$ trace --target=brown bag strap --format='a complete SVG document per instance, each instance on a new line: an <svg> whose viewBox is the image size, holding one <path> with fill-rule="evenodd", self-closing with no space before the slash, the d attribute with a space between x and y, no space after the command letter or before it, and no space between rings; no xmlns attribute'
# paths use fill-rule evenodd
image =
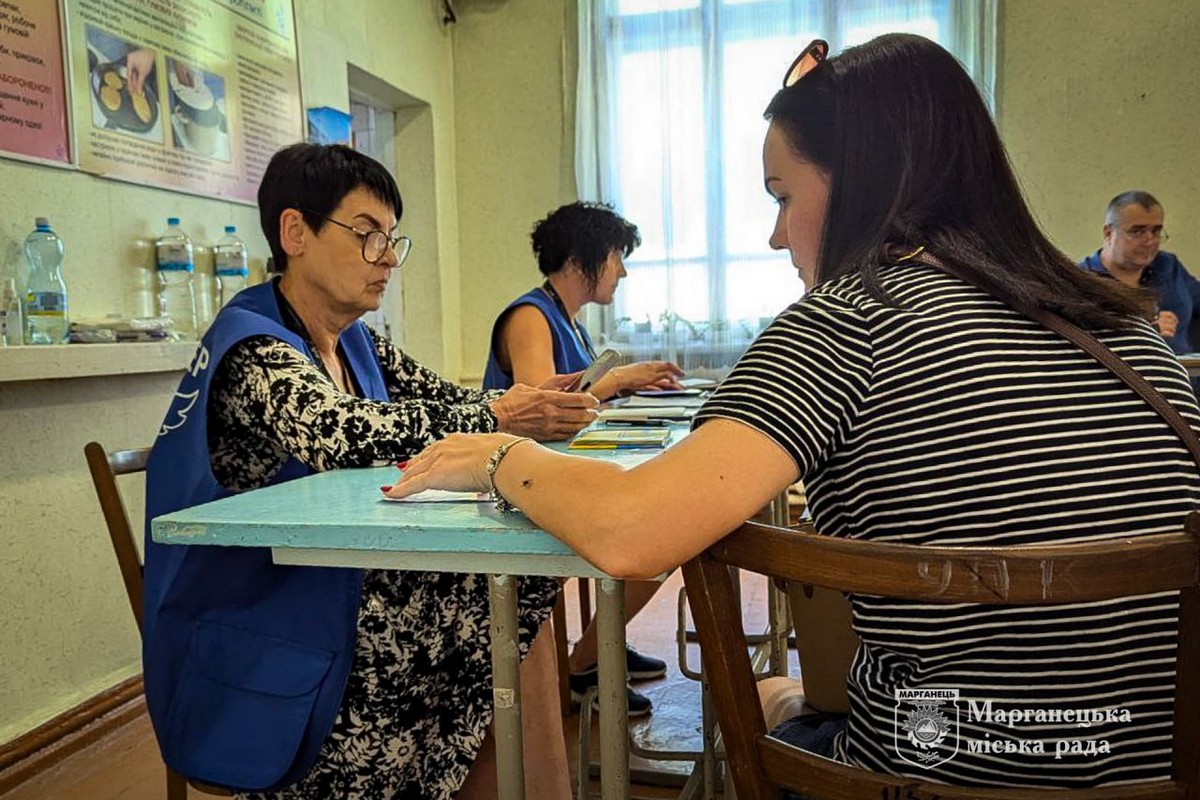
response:
<svg viewBox="0 0 1200 800"><path fill-rule="evenodd" d="M1146 380L1128 363L1090 333L1051 311L1040 308L1030 309L1026 308L1018 310L1072 342L1113 373L1155 410L1179 437L1200 469L1200 439L1187 421L1161 392ZM909 257L948 273L995 297L994 293L979 285L978 281L941 261L927 252L922 251ZM1003 302L1011 306L1003 297L996 297Z"/></svg>

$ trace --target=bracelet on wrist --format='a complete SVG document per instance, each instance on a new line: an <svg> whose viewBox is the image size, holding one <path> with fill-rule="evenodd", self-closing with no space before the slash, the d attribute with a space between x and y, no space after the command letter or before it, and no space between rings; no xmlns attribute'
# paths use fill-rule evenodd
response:
<svg viewBox="0 0 1200 800"><path fill-rule="evenodd" d="M500 492L495 481L495 474L501 462L510 449L520 443L533 440L527 437L519 437L502 444L496 448L487 460L485 468L489 484L489 497L497 510L507 513L518 512L518 508L505 498Z"/></svg>

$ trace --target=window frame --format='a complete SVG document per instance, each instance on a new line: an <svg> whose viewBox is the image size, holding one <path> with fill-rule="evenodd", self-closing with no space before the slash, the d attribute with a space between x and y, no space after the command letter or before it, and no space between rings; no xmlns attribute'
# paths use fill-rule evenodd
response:
<svg viewBox="0 0 1200 800"><path fill-rule="evenodd" d="M620 143L615 110L620 104L619 67L621 57L659 49L663 28L684 31L678 46L698 46L701 56L702 91L705 127L703 169L706 246L703 255L684 257L640 258L637 251L627 260L627 270L635 281L638 270L703 264L707 284L709 328L731 329L746 321L728 318L729 265L753 262L773 263L788 257L769 250L729 253L725 172L726 146L722 121L725 112L724 57L727 45L753 38L755 23L765 13L796 9L801 0L747 0L730 4L722 0L699 0L689 8L621 13L619 0L597 3L596 30L603 32L603 40L592 44L600 56L601 88L608 111L600 121L601 169L612 174L608 200L623 208L619 171L609 165L620 163ZM928 6L928 13L919 18L932 18L938 25L940 42L954 53L978 53L979 47L968 40L973 34L972 15L996 14L992 0L976 0L975 4L952 0L894 0L898 6ZM816 18L814 26L837 52L844 46L844 38L856 11L866 11L875 3L867 0L811 0L809 13ZM628 343L636 321L630 319L628 330L621 331L617 311L626 311L625 299L619 295L615 304L589 312L586 323L602 342ZM643 345L654 344L668 358L677 358L677 317L664 301L661 315L651 317L653 342L647 342L643 331L638 337ZM995 67L988 62L982 82L986 87ZM719 347L714 341L708 349Z"/></svg>

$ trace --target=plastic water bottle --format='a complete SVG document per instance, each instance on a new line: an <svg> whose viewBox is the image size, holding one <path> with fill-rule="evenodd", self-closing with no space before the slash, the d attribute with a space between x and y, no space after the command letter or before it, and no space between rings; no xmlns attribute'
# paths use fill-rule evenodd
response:
<svg viewBox="0 0 1200 800"><path fill-rule="evenodd" d="M236 234L236 227L228 224L224 229L225 235L214 245L214 261L218 287L218 306L223 307L239 292L246 287L249 275L247 249L244 243Z"/></svg>
<svg viewBox="0 0 1200 800"><path fill-rule="evenodd" d="M196 306L192 283L194 268L193 246L190 239L181 228L179 218L171 217L167 220L168 228L156 241L157 274L159 286L159 316L172 318L175 330L184 339L196 339Z"/></svg>
<svg viewBox="0 0 1200 800"><path fill-rule="evenodd" d="M52 231L48 220L42 216L35 219L35 230L25 239L24 250L30 269L23 311L26 328L25 343L35 345L64 343L68 334L67 299L67 290L61 271L64 249L63 241Z"/></svg>
<svg viewBox="0 0 1200 800"><path fill-rule="evenodd" d="M24 344L24 334L22 300L16 285L16 280L12 278L5 278L0 287L0 346L18 346Z"/></svg>

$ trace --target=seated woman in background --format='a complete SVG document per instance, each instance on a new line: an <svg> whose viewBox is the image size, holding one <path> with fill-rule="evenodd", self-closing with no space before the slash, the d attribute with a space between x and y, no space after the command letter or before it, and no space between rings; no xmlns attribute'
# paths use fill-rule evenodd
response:
<svg viewBox="0 0 1200 800"><path fill-rule="evenodd" d="M575 319L584 303L611 304L619 281L626 276L623 260L641 243L637 228L603 204L577 202L562 206L537 223L531 234L532 247L545 281L509 304L494 323L483 385L485 389L503 389L518 383L538 385L557 375L568 375L586 369L597 357L587 332ZM660 360L616 366L587 391L601 400L637 390L679 388L675 380L684 374L676 365ZM569 658L570 686L573 698L580 703L588 688L597 684L597 627L594 619L585 627ZM644 680L665 675L667 663L629 648L626 654L629 679ZM648 603L661 584L654 581L637 581L626 584L625 614L627 623ZM644 695L631 689L626 692L630 716L649 714L653 703Z"/></svg>
<svg viewBox="0 0 1200 800"><path fill-rule="evenodd" d="M162 546L146 538L144 659L147 702L165 762L188 777L245 791L253 798L449 798L494 795L494 756L484 741L493 712L487 584L485 576L273 565L268 548ZM411 241L396 234L403 209L393 177L377 162L346 147L297 144L274 155L257 194L263 228L280 276L240 293L217 315L175 397L147 464L147 518L317 471L398 461L451 432L505 430L542 439L567 438L594 419L595 399L585 395L520 386L503 393L465 389L443 380L360 322L361 314L379 307L389 279L407 256ZM523 666L531 793L548 798L570 797L551 641L541 634ZM522 649L528 651L558 592L555 580L530 578L522 580L519 604Z"/></svg>
<svg viewBox="0 0 1200 800"><path fill-rule="evenodd" d="M555 375L566 375L586 369L597 357L587 332L575 319L584 304L611 305L618 284L627 274L623 262L641 242L637 228L603 204L576 202L559 208L537 223L531 234L532 248L545 279L540 287L531 290L508 305L494 323L483 385L485 389L505 389L518 382L537 386ZM667 361L646 361L615 367L588 391L601 400L640 390L680 388L674 380L684 375L682 369Z"/></svg>
<svg viewBox="0 0 1200 800"><path fill-rule="evenodd" d="M1047 308L1093 333L1150 381L1197 427L1200 413L1183 368L1148 320L1152 306L1142 292L1079 271L1040 231L1022 196L990 114L967 74L949 53L923 37L886 35L822 62L800 59L767 109L763 182L780 207L770 245L787 250L809 291L764 331L698 414L693 432L682 442L634 468L557 453L505 434L452 436L417 455L391 493L489 487L607 573L638 578L672 568L719 540L798 478L803 478L816 529L827 535L920 545L981 546L1097 542L1176 531L1200 500L1200 477L1184 445L1159 415L1110 371L1021 310ZM1169 777L1178 597L1168 593L1120 601L1052 607L931 606L864 596L850 597L861 646L850 672L848 720L789 725L781 735L820 754L887 773L976 785L1083 787ZM958 688L961 700L1008 711L1127 710L1088 727L1052 720L1011 728L1004 719L961 717L957 754L925 769L901 758L894 729L899 689ZM1056 752L1056 741L1106 741L1109 753ZM1030 745L1014 753L970 745L1016 738Z"/></svg>

